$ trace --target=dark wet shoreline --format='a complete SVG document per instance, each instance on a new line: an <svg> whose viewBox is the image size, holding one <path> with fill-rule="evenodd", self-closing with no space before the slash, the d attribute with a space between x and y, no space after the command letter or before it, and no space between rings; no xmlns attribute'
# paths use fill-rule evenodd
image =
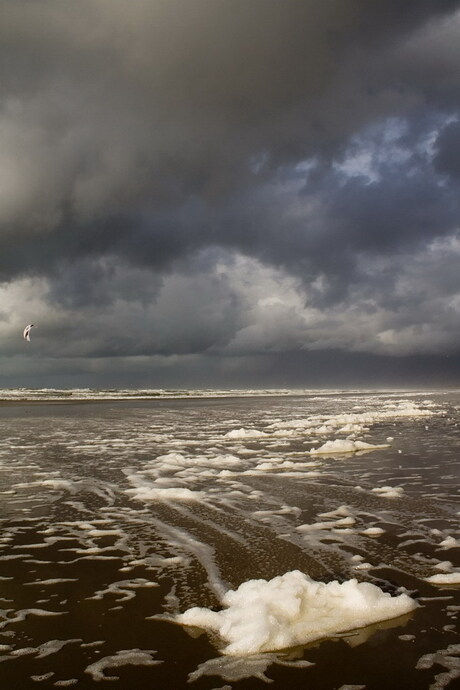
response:
<svg viewBox="0 0 460 690"><path fill-rule="evenodd" d="M307 456L312 443L340 436L341 416L373 409L377 418L387 401L399 405L398 398L352 395L312 401L308 396L211 399L139 400L41 401L0 404L0 584L2 591L0 682L4 688L74 687L91 690L102 687L92 673L119 677L111 682L113 688L145 690L155 687L246 690L265 687L268 678L274 690L306 686L321 690L336 690L343 685L364 685L371 690L428 690L436 674L455 670L441 667L456 653L460 588L435 586L423 579L439 571L434 565L447 561L460 568L460 549L441 546L446 537L458 536L458 400L453 396L432 396L443 412L430 417L382 418L359 436L372 444L394 436L390 448L362 454L322 457ZM421 604L405 621L389 621L351 635L288 650L239 659L219 655L218 640L160 619L163 613L182 612L193 605L220 608L213 582L235 587L253 578L269 579L297 568L319 581L368 580L393 596L405 590ZM303 422L321 409L330 427L317 438ZM173 486L204 497L192 501L163 500L161 490ZM403 487L402 498L385 498L372 490L386 485ZM345 506L352 520L342 526L336 517L321 517ZM366 528L381 527L379 536L366 536ZM421 405L427 393L407 399ZM438 662L430 667L427 655L437 653Z"/></svg>

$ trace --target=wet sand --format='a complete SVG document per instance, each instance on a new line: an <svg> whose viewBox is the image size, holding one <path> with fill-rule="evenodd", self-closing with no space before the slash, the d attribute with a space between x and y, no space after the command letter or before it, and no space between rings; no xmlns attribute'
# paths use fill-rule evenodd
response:
<svg viewBox="0 0 460 690"><path fill-rule="evenodd" d="M369 689L455 687L456 666L460 654L458 626L459 586L440 587L427 581L433 574L460 570L458 437L459 398L453 393L409 397L427 416L403 415L390 395L295 396L287 398L177 400L17 405L2 405L0 411L0 482L1 500L0 576L2 612L0 619L0 687L34 688L55 687L100 688L105 676L117 676L110 684L123 690L162 687L207 689L264 687L270 679L272 688L307 687L323 690L362 685ZM267 580L297 569L320 581L359 579L395 596L406 591L419 605L412 614L309 645L240 657L222 655L222 641L204 632L164 620L197 605L219 611L221 592L258 578ZM370 444L388 443L388 448L361 453L316 456L308 452L326 442L351 435ZM354 415L355 432L344 432L343 414ZM401 492L391 499L382 489L388 486Z"/></svg>

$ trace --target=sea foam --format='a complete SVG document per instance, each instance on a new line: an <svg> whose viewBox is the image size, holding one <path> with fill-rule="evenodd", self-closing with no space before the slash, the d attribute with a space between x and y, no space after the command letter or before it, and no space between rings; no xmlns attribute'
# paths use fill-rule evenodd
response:
<svg viewBox="0 0 460 690"><path fill-rule="evenodd" d="M362 441L355 441L348 439L336 439L334 440L330 440L326 442L319 448L313 448L308 452L311 454L324 454L326 455L332 453L344 454L388 448L388 444L377 444L379 445L372 444Z"/></svg>
<svg viewBox="0 0 460 690"><path fill-rule="evenodd" d="M342 583L335 581L328 583L318 582L296 569L270 580L252 580L245 582L236 590L230 590L222 598L223 610L218 612L205 608L192 608L175 617L175 621L184 625L202 628L216 635L224 645L222 650L224 654L240 656L272 651L309 643L409 613L417 607L417 603L406 594L393 597L373 584L352 579Z"/></svg>

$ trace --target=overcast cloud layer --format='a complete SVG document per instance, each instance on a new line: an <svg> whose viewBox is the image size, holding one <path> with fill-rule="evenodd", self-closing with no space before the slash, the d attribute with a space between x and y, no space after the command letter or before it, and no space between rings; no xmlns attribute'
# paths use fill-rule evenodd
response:
<svg viewBox="0 0 460 690"><path fill-rule="evenodd" d="M460 0L164 0L79 0L78 4L48 0L0 0L0 385L310 385L455 383L460 373ZM29 322L37 324L30 344L21 341L22 328Z"/></svg>

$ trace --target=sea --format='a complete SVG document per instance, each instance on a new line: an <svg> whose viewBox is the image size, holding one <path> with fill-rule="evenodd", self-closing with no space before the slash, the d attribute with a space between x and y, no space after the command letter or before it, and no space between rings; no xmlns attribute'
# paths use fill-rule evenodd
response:
<svg viewBox="0 0 460 690"><path fill-rule="evenodd" d="M256 690L260 688L330 690L418 690L460 687L460 390L100 390L0 389L0 688L20 690L56 688L139 690Z"/></svg>

